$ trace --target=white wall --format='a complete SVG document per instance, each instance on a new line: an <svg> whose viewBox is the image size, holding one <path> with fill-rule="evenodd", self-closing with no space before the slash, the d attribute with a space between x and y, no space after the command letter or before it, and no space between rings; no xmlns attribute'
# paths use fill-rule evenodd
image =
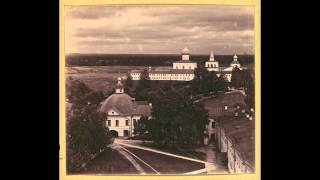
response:
<svg viewBox="0 0 320 180"><path fill-rule="evenodd" d="M188 54L184 54L183 56L182 54L182 60L189 60L189 55Z"/></svg>
<svg viewBox="0 0 320 180"><path fill-rule="evenodd" d="M108 130L113 130L117 131L119 136L124 136L124 130L128 130L129 132L129 137L132 134L131 125L132 122L130 116L127 117L123 116L107 116L106 126L110 129ZM116 120L120 121L118 126L116 126ZM111 120L111 124L109 127L108 124L108 120ZM126 120L128 120L128 125L124 124L126 123Z"/></svg>
<svg viewBox="0 0 320 180"><path fill-rule="evenodd" d="M227 140L227 139L225 135L224 129L222 129L221 132L220 136L221 138L221 152L227 152L227 147L228 149L227 145L228 147Z"/></svg>
<svg viewBox="0 0 320 180"><path fill-rule="evenodd" d="M216 61L206 61L205 63L205 67L210 68L218 68L219 67L219 63Z"/></svg>
<svg viewBox="0 0 320 180"><path fill-rule="evenodd" d="M227 147L228 145L227 150L228 166L229 172L231 173L235 173L235 167L234 169L235 164L235 160L234 158L235 154L234 154L235 152L232 145L229 140L227 140L228 142Z"/></svg>
<svg viewBox="0 0 320 180"><path fill-rule="evenodd" d="M141 78L141 73L135 73L137 72L133 73L130 73L130 75L133 81L134 80L140 80Z"/></svg>
<svg viewBox="0 0 320 180"><path fill-rule="evenodd" d="M189 81L193 79L194 79L194 74L163 74L155 73L151 73L149 74L150 80L168 80L185 81Z"/></svg>
<svg viewBox="0 0 320 180"><path fill-rule="evenodd" d="M173 65L173 69L193 69L197 68L197 63L190 63L192 62L186 63L180 63L174 62Z"/></svg>

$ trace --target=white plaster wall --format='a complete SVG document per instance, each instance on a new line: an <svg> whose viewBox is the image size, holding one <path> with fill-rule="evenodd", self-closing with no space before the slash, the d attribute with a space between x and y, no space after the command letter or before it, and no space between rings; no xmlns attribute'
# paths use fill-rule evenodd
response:
<svg viewBox="0 0 320 180"><path fill-rule="evenodd" d="M141 78L141 73L130 73L132 80L140 80Z"/></svg>
<svg viewBox="0 0 320 180"><path fill-rule="evenodd" d="M129 137L132 133L131 129L130 127L132 122L130 117L128 116L129 117L121 116L107 116L106 126L110 129L108 130L113 130L117 131L119 136L124 136L124 130L128 130L129 132ZM108 126L108 120L111 120L111 126ZM119 120L119 126L116 126L116 120ZM127 119L129 122L129 123L127 126L125 123Z"/></svg>
<svg viewBox="0 0 320 180"><path fill-rule="evenodd" d="M197 63L173 63L173 69L193 69L197 68Z"/></svg>
<svg viewBox="0 0 320 180"><path fill-rule="evenodd" d="M244 173L245 171L244 172L245 168L244 170L245 167L242 160L240 155L239 155L237 151L235 151L235 158L236 156L235 163L235 173Z"/></svg>
<svg viewBox="0 0 320 180"><path fill-rule="evenodd" d="M183 55L182 56L182 60L189 60L189 56L191 55L185 54Z"/></svg>
<svg viewBox="0 0 320 180"><path fill-rule="evenodd" d="M206 67L208 68L211 67L211 64L213 68L218 68L219 67L219 63L216 61L206 61L205 66Z"/></svg>
<svg viewBox="0 0 320 180"><path fill-rule="evenodd" d="M194 79L194 74L157 74L151 73L149 77L150 77L150 80L168 80L185 81L189 81L193 79Z"/></svg>
<svg viewBox="0 0 320 180"><path fill-rule="evenodd" d="M231 143L228 141L228 146L227 150L228 149L227 153L228 161L228 168L230 173L234 173L235 171L234 167L235 163L234 154L234 150Z"/></svg>
<svg viewBox="0 0 320 180"><path fill-rule="evenodd" d="M221 134L221 152L227 152L227 147L228 149L227 144L228 146L227 141L224 131L224 130L222 130L220 136Z"/></svg>

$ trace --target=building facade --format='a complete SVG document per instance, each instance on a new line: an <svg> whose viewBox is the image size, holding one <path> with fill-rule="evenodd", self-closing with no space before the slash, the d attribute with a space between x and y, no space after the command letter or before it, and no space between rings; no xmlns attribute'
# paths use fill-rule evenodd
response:
<svg viewBox="0 0 320 180"><path fill-rule="evenodd" d="M237 68L242 69L240 62L238 60L238 56L236 55L233 56L233 60L230 65L229 67L219 67L219 62L214 59L214 55L211 51L209 60L205 62L205 67L206 67L208 71L214 71L216 72L218 77L222 75L223 76L230 82L231 80L232 72L235 67L239 67Z"/></svg>
<svg viewBox="0 0 320 180"><path fill-rule="evenodd" d="M111 132L116 136L124 137L128 137L133 136L135 122L138 122L142 116L150 118L151 116L151 112L152 104L145 101L137 101L124 92L124 88L121 82L121 78L118 78L118 82L115 87L115 93L111 95L100 104L99 111L106 114L105 122L105 126L108 127Z"/></svg>
<svg viewBox="0 0 320 180"><path fill-rule="evenodd" d="M178 81L189 81L193 80L195 76L194 71L198 66L196 62L191 61L190 55L190 51L187 47L181 50L181 60L173 62L172 67L165 69L153 68L149 67L147 74L150 80L164 80L169 81L167 80ZM230 65L231 66L225 67L220 67L219 62L215 59L212 50L210 54L209 60L205 62L205 68L209 71L216 71L218 76L224 76L229 82L231 81L232 71L235 67L242 69L238 59L237 55L234 55L233 60ZM144 70L132 70L128 73L132 80L141 80L142 74Z"/></svg>
<svg viewBox="0 0 320 180"><path fill-rule="evenodd" d="M254 113L253 108L249 110L244 101L245 95L238 91L234 91L225 94L219 97L213 97L202 101L209 114L209 122L206 127L204 140L204 144L209 144L213 139L219 152L219 156L223 158L230 173L253 173L255 170L255 163L254 156L255 158L254 145Z"/></svg>
<svg viewBox="0 0 320 180"><path fill-rule="evenodd" d="M149 80L155 80L162 81L160 80L173 81L190 81L195 78L194 77L194 69L197 68L197 63L190 60L190 52L188 48L184 48L181 52L181 60L173 62L173 64L171 68L162 69L158 68L153 68L149 67L147 71ZM130 70L129 74L132 80L141 80L141 77L144 70Z"/></svg>

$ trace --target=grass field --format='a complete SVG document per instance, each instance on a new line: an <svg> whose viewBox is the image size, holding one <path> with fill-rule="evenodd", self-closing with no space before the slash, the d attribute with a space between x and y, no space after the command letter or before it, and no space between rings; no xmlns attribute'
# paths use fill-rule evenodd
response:
<svg viewBox="0 0 320 180"><path fill-rule="evenodd" d="M106 93L112 91L113 89L114 84L115 84L118 77L126 78L126 73L131 70L134 69L143 69L146 67L142 66L89 66L80 66L78 67L66 67L66 76L67 82L70 77L73 79L78 79L84 82L90 88L97 91L102 91Z"/></svg>

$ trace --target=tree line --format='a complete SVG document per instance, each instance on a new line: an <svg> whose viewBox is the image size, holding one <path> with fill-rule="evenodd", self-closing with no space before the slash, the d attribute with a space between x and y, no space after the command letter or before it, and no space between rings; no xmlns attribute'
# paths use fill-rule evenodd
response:
<svg viewBox="0 0 320 180"><path fill-rule="evenodd" d="M177 54L166 55L144 54L71 54L66 56L66 65L69 66L109 66L113 65L136 66L171 66L174 61L181 60L181 55ZM219 60L220 65L229 65L233 59L232 55L216 55L215 58ZM238 55L240 60L239 60L241 64L246 65L254 62L254 55ZM199 66L209 59L209 55L191 55L191 60L199 63Z"/></svg>
<svg viewBox="0 0 320 180"><path fill-rule="evenodd" d="M67 145L67 173L73 173L80 172L84 168L86 163L90 161L96 154L100 152L105 148L107 144L111 143L111 136L108 129L104 124L104 114L99 113L97 110L98 104L104 99L103 92L94 92L89 88L82 82L78 80L69 80L67 86L67 112L66 119L67 135L66 139Z"/></svg>

